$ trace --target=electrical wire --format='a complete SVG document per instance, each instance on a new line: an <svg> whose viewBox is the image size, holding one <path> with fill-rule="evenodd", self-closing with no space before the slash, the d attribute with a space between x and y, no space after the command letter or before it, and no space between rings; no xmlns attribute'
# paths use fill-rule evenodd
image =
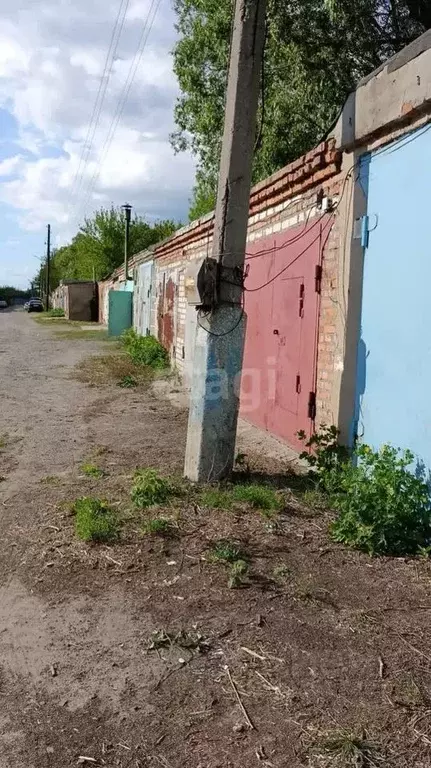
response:
<svg viewBox="0 0 431 768"><path fill-rule="evenodd" d="M96 97L82 150L78 167L72 184L71 199L78 195L84 176L90 153L92 148L95 135L99 122L102 108L104 101L111 74L110 70L116 54L130 0L121 0L117 15L112 32Z"/></svg>
<svg viewBox="0 0 431 768"><path fill-rule="evenodd" d="M244 308L241 302L240 308L241 306L241 312L240 316L238 320L233 327L222 333L215 333L206 328L199 321L199 315L197 319L197 324L207 333L212 336L218 338L224 337L234 332L240 324L244 316ZM210 317L212 313L206 313L204 317Z"/></svg>
<svg viewBox="0 0 431 768"><path fill-rule="evenodd" d="M137 49L133 58L120 98L118 102L116 111L110 125L101 153L100 158L93 175L82 207L85 210L100 176L102 168L108 154L131 89L151 31L162 0L152 0L141 33Z"/></svg>

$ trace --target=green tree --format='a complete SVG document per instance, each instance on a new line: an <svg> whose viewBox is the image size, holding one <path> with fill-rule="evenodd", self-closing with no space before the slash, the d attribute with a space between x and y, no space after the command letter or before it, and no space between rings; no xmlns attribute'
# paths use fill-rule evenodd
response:
<svg viewBox="0 0 431 768"><path fill-rule="evenodd" d="M122 264L124 257L124 244L125 216L121 208L112 207L108 209L103 208L87 219L69 244L53 251L51 260L50 279L51 290L56 288L61 280L75 279L88 280L105 278L116 268ZM173 233L179 225L170 220L160 220L151 225L142 217L136 216L132 219L130 231L130 253L133 255L164 239ZM46 262L43 261L34 282L45 291L46 277Z"/></svg>
<svg viewBox="0 0 431 768"><path fill-rule="evenodd" d="M257 181L271 174L315 145L329 129L349 92L361 78L431 25L431 3L426 0L289 0L268 0L267 29L258 120L259 127L254 159L253 180ZM233 2L229 0L174 0L179 38L174 50L174 68L181 91L175 110L177 130L170 139L176 151L191 150L197 158L197 176L189 214L192 218L203 215L214 206L222 134Z"/></svg>

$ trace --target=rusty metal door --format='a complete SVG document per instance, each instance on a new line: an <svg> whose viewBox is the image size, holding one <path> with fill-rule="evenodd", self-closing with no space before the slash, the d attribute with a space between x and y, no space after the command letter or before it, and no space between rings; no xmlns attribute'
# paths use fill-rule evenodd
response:
<svg viewBox="0 0 431 768"><path fill-rule="evenodd" d="M247 245L249 272L246 282L245 307L248 316L241 395L241 413L246 419L283 439L296 449L302 448L296 434L301 429L310 434L314 425L317 336L319 301L319 273L325 223L323 219L316 227L312 222L306 230L301 226Z"/></svg>
<svg viewBox="0 0 431 768"><path fill-rule="evenodd" d="M167 268L158 272L157 277L157 325L158 339L170 354L172 360L176 355L177 317L178 269Z"/></svg>

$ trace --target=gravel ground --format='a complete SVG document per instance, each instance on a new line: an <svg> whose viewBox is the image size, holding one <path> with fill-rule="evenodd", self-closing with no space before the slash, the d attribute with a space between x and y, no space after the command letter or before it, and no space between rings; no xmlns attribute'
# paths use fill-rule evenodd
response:
<svg viewBox="0 0 431 768"><path fill-rule="evenodd" d="M74 366L87 356L109 351L109 341L57 336L20 311L0 313L0 768L70 768L79 764L129 768L431 768L431 717L430 564L423 560L369 558L334 545L326 535L327 514L307 509L289 487L288 452L244 427L241 450L248 451L252 469L268 475L283 488L287 503L276 524L251 510L208 512L190 499L175 511L178 534L170 540L138 535L138 520L129 517L131 476L135 467L154 466L169 473L182 471L186 423L186 410L161 394L161 387L123 391L113 384L94 389L74 379ZM88 546L76 539L69 503L83 494L106 497L126 519L121 541L111 546ZM207 559L208 547L218 538L233 538L249 560L250 570L242 589L228 589L226 568ZM81 464L91 460L105 471L100 479L83 476ZM160 648L150 649L153 632L162 630Z"/></svg>

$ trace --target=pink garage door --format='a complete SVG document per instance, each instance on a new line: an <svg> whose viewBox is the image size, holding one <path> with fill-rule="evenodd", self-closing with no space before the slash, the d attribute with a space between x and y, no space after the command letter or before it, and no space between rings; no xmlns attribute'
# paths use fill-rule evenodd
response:
<svg viewBox="0 0 431 768"><path fill-rule="evenodd" d="M247 246L249 272L246 279L245 306L248 318L241 395L241 416L281 438L297 449L302 448L296 434L300 429L310 434L313 428L315 402L315 386L321 259L323 245L329 230L327 217L310 224L306 229L302 226L257 241Z"/></svg>

